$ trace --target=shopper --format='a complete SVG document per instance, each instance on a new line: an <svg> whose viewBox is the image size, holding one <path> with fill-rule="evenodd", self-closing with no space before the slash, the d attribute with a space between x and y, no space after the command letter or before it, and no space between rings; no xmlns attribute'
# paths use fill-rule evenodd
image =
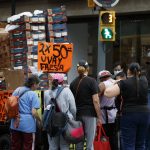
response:
<svg viewBox="0 0 150 150"><path fill-rule="evenodd" d="M74 119L76 116L76 109L74 97L71 91L66 85L59 95L56 100L57 105L60 111L67 114L69 118L70 119ZM63 86L64 78L64 74L55 73L57 74L52 74L52 85L51 90L49 90L45 91L44 98L44 99L46 106L50 104L52 98L55 98L57 93L58 89L59 88ZM69 150L69 145L65 140L61 134L57 135L53 137L49 137L51 136L48 134L49 150Z"/></svg>
<svg viewBox="0 0 150 150"><path fill-rule="evenodd" d="M35 75L31 75L27 80L24 85L24 86L17 88L13 93L14 96L18 96L25 92L19 99L19 112L20 118L19 125L17 128L14 126L15 122L15 119L13 119L12 118L10 127L11 131L11 150L34 150L36 126L36 122L37 120L37 124L40 126L42 125L41 122L40 118L36 110L40 108L40 103L37 94L34 92L32 92L38 88L39 78Z"/></svg>
<svg viewBox="0 0 150 150"><path fill-rule="evenodd" d="M115 105L117 109L116 120L115 119L116 128L118 145L119 150L123 150L121 148L121 144L120 140L121 142L120 137L120 118L122 114L123 103L123 99L120 93L115 99ZM115 76L116 84L121 80L125 80L126 78L126 74L124 72L120 72Z"/></svg>
<svg viewBox="0 0 150 150"><path fill-rule="evenodd" d="M116 62L114 65L113 69L114 73L114 75L115 77L118 73L123 71L122 67L120 62Z"/></svg>
<svg viewBox="0 0 150 150"><path fill-rule="evenodd" d="M148 106L148 85L147 80L144 79L146 78L140 77L140 67L138 63L131 63L129 67L127 72L128 78L127 80L122 80L117 84L113 86L106 89L104 95L108 97L113 97L118 95L121 94L124 101L123 108L122 116L121 117L120 124L121 136L122 150L145 150L145 146L146 136L148 131L149 119L150 108Z"/></svg>
<svg viewBox="0 0 150 150"><path fill-rule="evenodd" d="M100 107L98 93L98 85L95 79L92 78L88 76L89 68L87 61L83 60L81 60L77 65L77 69L79 76L74 79L70 85L70 88L74 95L77 108L77 120L79 120L83 122L85 134L86 142L86 149L89 150L93 150L93 143L95 135L96 125L96 118L99 126L101 124L101 120ZM78 150L83 150L84 142L82 142L78 144L77 143L76 148Z"/></svg>
<svg viewBox="0 0 150 150"><path fill-rule="evenodd" d="M99 89L100 87L100 102L102 114L102 123L105 130L106 134L109 138L110 140L111 150L117 150L117 141L116 143L117 137L116 126L115 121L117 110L115 104L115 96L111 98L107 98L104 94L105 89L115 84L116 82L115 80L111 78L111 73L109 71L105 70L99 72L98 76L100 80Z"/></svg>

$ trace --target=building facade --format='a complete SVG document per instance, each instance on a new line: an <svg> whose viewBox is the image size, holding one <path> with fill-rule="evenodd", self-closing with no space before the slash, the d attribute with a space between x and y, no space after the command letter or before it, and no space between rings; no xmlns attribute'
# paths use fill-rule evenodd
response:
<svg viewBox="0 0 150 150"><path fill-rule="evenodd" d="M148 79L150 76L150 28L149 30L150 24L150 0L120 0L118 4L114 7L108 10L116 10L116 42L109 42L105 43L98 40L99 23L99 11L103 9L98 7L94 10L87 7L87 0L41 0L29 0L31 1L26 0L22 1L16 0L16 5L15 10L16 14L26 11L30 11L32 12L37 9L42 10L49 8L58 7L61 5L65 5L67 9L68 22L68 26L69 42L72 42L74 45L73 66L69 73L69 82L77 75L76 70L76 65L79 59L85 59L89 61L90 67L90 74L96 78L99 71L103 69L113 70L113 64L118 61L128 65L130 62L135 61L139 62L145 69L148 75ZM13 6L10 0L0 0L0 21L6 21L7 17L11 16L13 10L12 7Z"/></svg>

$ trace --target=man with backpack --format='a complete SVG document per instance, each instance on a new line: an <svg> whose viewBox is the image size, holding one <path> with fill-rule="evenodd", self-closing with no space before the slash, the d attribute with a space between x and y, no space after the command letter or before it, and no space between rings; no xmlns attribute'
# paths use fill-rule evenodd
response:
<svg viewBox="0 0 150 150"><path fill-rule="evenodd" d="M76 109L74 97L71 91L68 87L63 87L64 75L65 74L61 74L57 73L56 74L52 74L52 85L51 90L49 90L45 91L44 96L45 105L46 109L51 109L47 107L51 107L53 105L53 101L55 103L56 111L56 112L60 112L67 115L69 119L74 119L76 114ZM45 129L50 132L48 132L48 136L49 150L60 150L58 149L65 150L69 150L69 145L66 141L62 135L62 132L56 126L57 123L58 125L62 123L61 121L64 121L64 119L60 117L60 114L59 117L53 117L52 115L51 119L52 123L50 122L49 121L50 125L47 127L50 129ZM53 122L55 122L55 126L52 125L54 125Z"/></svg>
<svg viewBox="0 0 150 150"><path fill-rule="evenodd" d="M39 78L35 75L31 75L26 81L24 85L25 86L19 87L13 92L13 96L18 96L19 98L19 118L18 118L11 119L10 132L11 130L11 150L34 150L35 135L36 129L36 120L40 127L42 124L41 120L36 110L40 108L40 103L37 94L34 92L32 92L38 88Z"/></svg>

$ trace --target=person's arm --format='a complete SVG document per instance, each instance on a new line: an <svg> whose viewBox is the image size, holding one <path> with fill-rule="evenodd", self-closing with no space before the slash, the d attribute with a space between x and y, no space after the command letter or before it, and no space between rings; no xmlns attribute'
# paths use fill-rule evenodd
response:
<svg viewBox="0 0 150 150"><path fill-rule="evenodd" d="M32 114L35 119L36 119L37 125L39 128L42 128L42 122L41 118L40 118L38 113L37 110L38 109L32 108Z"/></svg>
<svg viewBox="0 0 150 150"><path fill-rule="evenodd" d="M40 117L37 111L40 107L40 102L38 98L38 95L36 93L32 92L32 114L33 116L36 120L37 121L37 125L41 128L42 126L42 122Z"/></svg>
<svg viewBox="0 0 150 150"><path fill-rule="evenodd" d="M119 84L114 84L113 86L106 88L105 92L104 90L104 95L109 98L114 97L120 94L120 89L118 85Z"/></svg>
<svg viewBox="0 0 150 150"><path fill-rule="evenodd" d="M102 96L104 94L105 88L105 84L104 83L100 83L99 85L99 89L100 91L99 96Z"/></svg>
<svg viewBox="0 0 150 150"><path fill-rule="evenodd" d="M97 123L99 125L103 124L101 122L101 116L100 107L99 98L98 94L94 94L92 97L95 110L97 115L97 120L98 118Z"/></svg>
<svg viewBox="0 0 150 150"><path fill-rule="evenodd" d="M75 99L70 89L68 88L67 94L68 94L69 107L70 111L75 119L76 117L76 108Z"/></svg>
<svg viewBox="0 0 150 150"><path fill-rule="evenodd" d="M97 83L96 80L92 80L91 84L90 88L91 86L92 93L92 97L93 103L97 116L97 125L100 126L102 124L101 119L101 115L100 104L99 97L98 93L99 95L98 91L99 93L99 88Z"/></svg>
<svg viewBox="0 0 150 150"><path fill-rule="evenodd" d="M32 109L32 114L35 119L39 121L41 121L41 120L37 111L37 109L33 108Z"/></svg>

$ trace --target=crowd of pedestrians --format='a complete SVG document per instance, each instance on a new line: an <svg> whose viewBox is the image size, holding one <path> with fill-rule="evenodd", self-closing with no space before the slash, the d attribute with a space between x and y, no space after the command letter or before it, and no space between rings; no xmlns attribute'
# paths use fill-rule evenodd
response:
<svg viewBox="0 0 150 150"><path fill-rule="evenodd" d="M147 150L146 147L147 134L149 127L150 119L149 112L150 114L150 109L148 105L148 83L146 77L141 74L141 69L138 63L131 63L127 69L122 67L119 63L115 64L114 69L114 73L112 74L107 70L101 70L98 74L98 81L88 75L90 69L87 61L81 60L77 65L77 70L78 76L72 81L70 85L65 87L59 95L56 101L59 111L66 113L69 119L73 119L82 122L85 134L85 141L83 141L76 144L76 150L83 150L84 144L86 140L86 150L94 150L93 142L95 138L97 126L103 126L104 129L110 141L111 150ZM15 125L15 119L11 119L11 150L34 150L36 126L37 124L42 127L42 121L38 115L37 110L40 106L37 95L32 91L37 89L39 81L37 75L31 75L23 86L18 88L14 91L13 95L18 95L25 92L21 97L19 103L20 120L17 128ZM51 85L50 89L44 92L44 107L46 108L50 103L52 98L55 98L59 88L64 87L64 75L57 73L51 75ZM49 150L69 150L69 144L61 134L52 137L51 138L47 132L47 136L49 145ZM119 117L119 122L115 122Z"/></svg>

